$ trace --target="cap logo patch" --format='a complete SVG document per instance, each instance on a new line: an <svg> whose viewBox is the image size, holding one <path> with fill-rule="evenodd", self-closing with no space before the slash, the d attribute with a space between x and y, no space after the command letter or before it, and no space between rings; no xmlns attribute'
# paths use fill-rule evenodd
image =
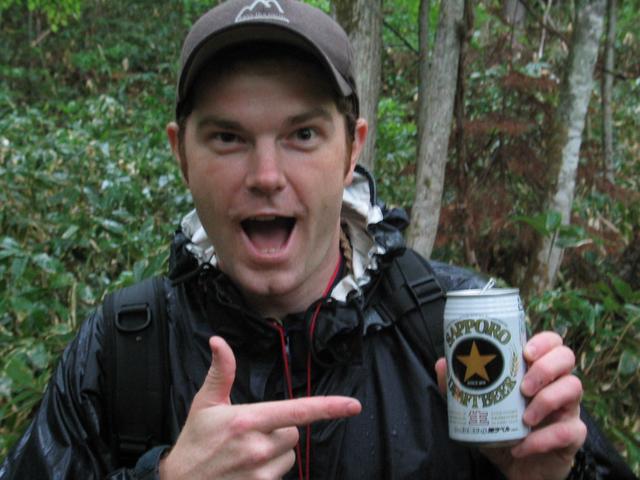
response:
<svg viewBox="0 0 640 480"><path fill-rule="evenodd" d="M277 0L255 0L252 4L241 9L237 16L236 15L235 23L246 21L259 20L275 20L290 23L289 19L285 16L284 11Z"/></svg>

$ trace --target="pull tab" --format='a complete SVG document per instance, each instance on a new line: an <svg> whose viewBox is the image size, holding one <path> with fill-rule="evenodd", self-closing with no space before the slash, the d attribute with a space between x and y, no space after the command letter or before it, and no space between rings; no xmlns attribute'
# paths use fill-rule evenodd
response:
<svg viewBox="0 0 640 480"><path fill-rule="evenodd" d="M489 280L481 290L480 294L481 293L485 293L488 290L494 287L496 283L495 279L493 277L489 279Z"/></svg>

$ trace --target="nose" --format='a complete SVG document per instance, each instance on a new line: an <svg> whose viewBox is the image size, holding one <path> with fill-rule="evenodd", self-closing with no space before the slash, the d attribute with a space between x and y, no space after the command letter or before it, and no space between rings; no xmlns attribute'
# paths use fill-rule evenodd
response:
<svg viewBox="0 0 640 480"><path fill-rule="evenodd" d="M246 187L257 193L268 194L274 193L284 188L286 181L280 158L278 154L277 144L273 141L268 139L264 139L256 142L252 151L246 178Z"/></svg>

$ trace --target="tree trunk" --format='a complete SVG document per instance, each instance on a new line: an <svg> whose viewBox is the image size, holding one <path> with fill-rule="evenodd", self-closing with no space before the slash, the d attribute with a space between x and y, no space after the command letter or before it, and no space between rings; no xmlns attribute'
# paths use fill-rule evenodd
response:
<svg viewBox="0 0 640 480"><path fill-rule="evenodd" d="M428 106L426 94L422 93L426 91L426 81L429 68L430 48L429 49L430 20L431 0L421 0L419 7L419 54L418 103L418 123L417 128L418 138L422 138L422 131L424 127L424 119L426 119ZM420 158L419 152L417 157Z"/></svg>
<svg viewBox="0 0 640 480"><path fill-rule="evenodd" d="M459 32L462 23L464 8L464 0L441 1L438 28L430 64L425 78L421 79L419 97L426 97L426 111L419 113L419 131L416 180L416 194L412 209L412 220L408 235L408 244L425 257L429 257L436 237L441 205L449 139L451 128L461 39ZM428 9L422 7L421 14L428 14ZM421 55L421 61L426 61L427 55Z"/></svg>
<svg viewBox="0 0 640 480"><path fill-rule="evenodd" d="M455 129L455 139L457 162L458 178L456 183L459 199L468 199L469 189L466 142L464 126L465 118L465 99L466 75L465 71L466 55L469 41L473 32L474 17L473 12L473 0L464 0L465 5L464 16L464 31L461 27L460 32L463 37L460 45L457 80L454 105ZM472 223L471 215L467 209L463 207L458 212L462 219L461 228L464 245L465 262L467 266L478 268L478 262L473 240L475 233ZM466 200L461 203L465 204Z"/></svg>
<svg viewBox="0 0 640 480"><path fill-rule="evenodd" d="M614 52L616 24L616 0L607 0L607 30L606 32L604 70L602 78L602 120L604 165L607 179L613 184L615 180L614 175L614 156L613 133L612 92L613 88Z"/></svg>
<svg viewBox="0 0 640 480"><path fill-rule="evenodd" d="M366 119L369 125L369 134L363 151L360 157L359 163L373 171L375 155L375 146L377 119L377 107L381 88L382 44L382 0L334 0L332 4L335 18L349 35L354 51L354 67L358 92L360 101L360 116Z"/></svg>
<svg viewBox="0 0 640 480"><path fill-rule="evenodd" d="M555 178L555 186L549 190L553 193L547 204L547 210L560 212L563 226L569 224L572 208L582 135L585 123L585 118L592 91L594 66L597 58L599 42L602 30L606 0L577 0L576 5L576 13L568 61L559 96L560 100L554 116L551 136L548 147L548 155L551 178ZM524 290L541 292L553 286L562 260L563 250L556 245L556 235L543 238L530 267L527 284Z"/></svg>

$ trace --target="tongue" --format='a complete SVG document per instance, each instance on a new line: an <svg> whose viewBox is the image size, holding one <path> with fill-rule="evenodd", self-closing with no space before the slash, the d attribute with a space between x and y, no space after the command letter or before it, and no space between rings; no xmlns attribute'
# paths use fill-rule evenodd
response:
<svg viewBox="0 0 640 480"><path fill-rule="evenodd" d="M283 247L287 240L290 232L288 221L285 219L278 219L271 221L248 221L244 223L245 231L253 244L259 251L279 250Z"/></svg>

